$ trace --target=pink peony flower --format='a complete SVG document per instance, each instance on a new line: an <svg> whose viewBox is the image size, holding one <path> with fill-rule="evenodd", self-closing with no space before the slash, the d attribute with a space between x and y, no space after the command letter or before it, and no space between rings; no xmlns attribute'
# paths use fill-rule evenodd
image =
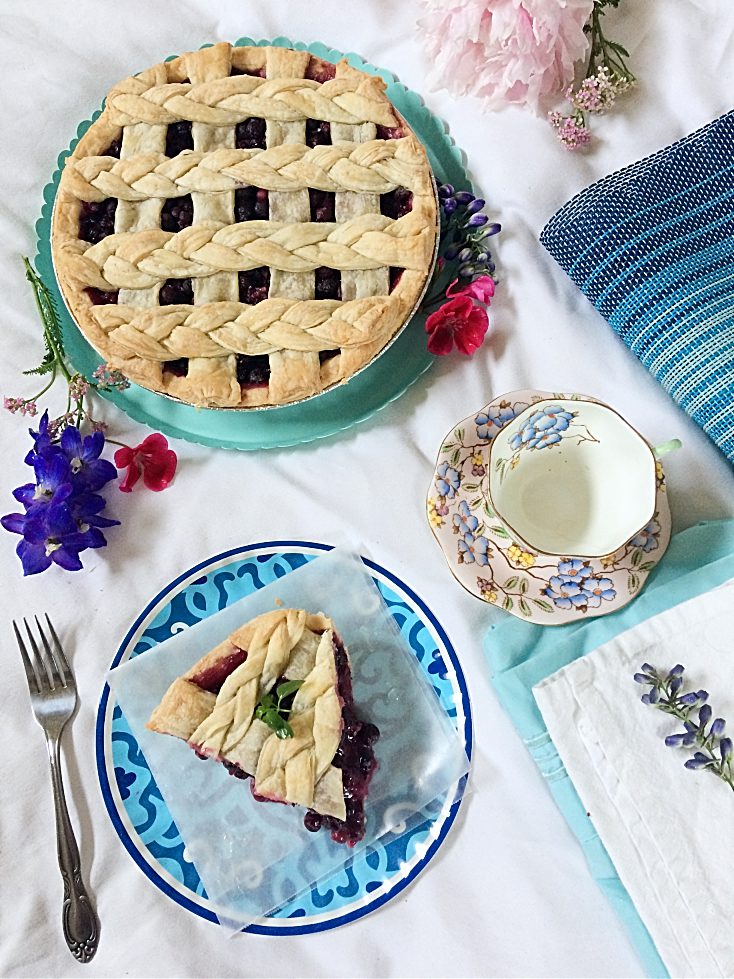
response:
<svg viewBox="0 0 734 979"><path fill-rule="evenodd" d="M526 106L539 113L545 97L558 95L573 81L575 63L585 56L588 48L588 38L583 29L593 10L595 0L424 0L425 14L418 23L425 36L425 47L433 67L428 81L435 88L445 88L454 96L473 95L482 99L486 110L497 110L509 104Z"/></svg>
<svg viewBox="0 0 734 979"><path fill-rule="evenodd" d="M428 350L435 355L444 355L450 353L455 343L458 349L467 355L472 355L482 343L488 328L488 318L486 310L482 307L475 305L469 296L461 295L447 302L427 318L425 328L429 335Z"/></svg>

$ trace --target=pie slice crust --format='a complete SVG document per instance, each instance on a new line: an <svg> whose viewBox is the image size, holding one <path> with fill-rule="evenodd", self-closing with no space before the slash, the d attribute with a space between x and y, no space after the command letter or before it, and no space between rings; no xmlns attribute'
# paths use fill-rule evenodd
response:
<svg viewBox="0 0 734 979"><path fill-rule="evenodd" d="M332 622L325 614L290 608L264 613L241 626L172 683L148 721L148 729L185 740L200 757L217 759L236 777L250 780L255 800L281 802L306 808L304 824L311 832L326 827L336 842L354 846L365 834L364 803L377 763L372 745L380 733L373 724L363 722L354 711L350 657ZM263 721L266 708L289 681L297 681L279 701L280 713Z"/></svg>

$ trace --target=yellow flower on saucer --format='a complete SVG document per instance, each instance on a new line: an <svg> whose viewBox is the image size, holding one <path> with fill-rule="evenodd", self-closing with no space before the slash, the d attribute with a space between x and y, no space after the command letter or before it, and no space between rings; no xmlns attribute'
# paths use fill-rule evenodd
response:
<svg viewBox="0 0 734 979"><path fill-rule="evenodd" d="M429 499L427 502L427 514L430 525L437 528L443 526L444 522L443 518L437 511L436 499Z"/></svg>
<svg viewBox="0 0 734 979"><path fill-rule="evenodd" d="M518 544L514 543L507 549L507 555L513 563L527 569L531 567L535 564L536 556L528 551L524 551Z"/></svg>
<svg viewBox="0 0 734 979"><path fill-rule="evenodd" d="M518 453L517 455L513 456L513 457L510 463L510 468L514 470L518 465L520 460L520 457Z"/></svg>
<svg viewBox="0 0 734 979"><path fill-rule="evenodd" d="M483 465L484 459L483 455L481 451L475 451L471 456L470 462L471 460L472 465L479 466Z"/></svg>
<svg viewBox="0 0 734 979"><path fill-rule="evenodd" d="M607 569L615 565L615 555L613 552L612 554L606 555L601 558L602 569Z"/></svg>

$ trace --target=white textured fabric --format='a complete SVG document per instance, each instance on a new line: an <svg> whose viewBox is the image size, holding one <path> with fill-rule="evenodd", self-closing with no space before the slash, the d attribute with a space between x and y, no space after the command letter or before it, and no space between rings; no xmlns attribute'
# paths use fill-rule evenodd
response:
<svg viewBox="0 0 734 979"><path fill-rule="evenodd" d="M734 934L731 928L731 880L734 867L728 842L734 817L734 793L726 783L705 771L686 771L684 761L692 755L692 749L666 747L664 737L684 730L680 721L639 701L645 689L631 679L646 661L663 673L678 663L685 665L685 690L707 689L714 716L734 721L734 580L724 586L687 601L636 626L544 680L534 688L534 694L556 748L618 872L672 977L734 976Z"/></svg>
<svg viewBox="0 0 734 979"><path fill-rule="evenodd" d="M726 461L621 344L536 240L547 218L581 187L701 126L730 107L734 81L734 10L729 0L649 0L624 3L606 16L606 30L629 48L640 83L620 112L597 120L598 148L588 156L569 154L555 141L545 122L517 110L482 117L475 102L427 91L429 64L416 35L417 0L322 0L318 3L188 0L59 3L52 0L8 0L2 5L0 149L0 395L32 394L33 382L19 373L41 359L37 314L19 259L33 252L41 192L76 128L116 81L161 59L209 41L288 36L308 42L322 40L392 70L447 122L493 215L505 229L494 245L501 282L492 308L489 340L471 360L457 354L441 359L415 388L370 421L337 437L300 448L240 454L175 441L180 471L165 493L107 491L109 510L124 526L108 531L109 548L84 554L85 570L72 575L56 570L22 580L13 536L0 531L0 636L3 646L3 748L0 765L0 974L31 976L640 976L642 968L622 928L589 874L582 853L490 688L480 643L490 621L503 613L483 605L455 582L426 524L424 502L439 445L454 424L505 391L522 388L588 392L612 403L655 443L675 435L685 447L665 461L676 528L734 513L734 480ZM176 905L145 878L118 840L102 802L94 762L94 720L105 673L133 618L167 582L212 554L256 540L300 539L361 544L372 558L408 582L436 613L459 653L474 706L475 744L471 792L446 843L418 881L376 913L336 931L293 938L246 936L227 941L219 929ZM100 949L91 966L77 966L63 946L50 788L43 737L32 716L10 626L10 616L48 610L64 638L79 682L81 707L65 739L68 798L102 925ZM30 478L22 459L29 445L25 421L0 410L0 513L15 509L9 491ZM112 436L136 445L149 431L105 404ZM53 412L64 409L61 389L47 399Z"/></svg>

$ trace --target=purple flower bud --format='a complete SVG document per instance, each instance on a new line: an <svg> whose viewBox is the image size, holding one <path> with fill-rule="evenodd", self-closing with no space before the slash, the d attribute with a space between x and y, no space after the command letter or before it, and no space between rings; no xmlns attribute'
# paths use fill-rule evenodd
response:
<svg viewBox="0 0 734 979"><path fill-rule="evenodd" d="M454 213L457 209L458 205L455 199L450 197L442 201L443 208L445 215L450 215Z"/></svg>
<svg viewBox="0 0 734 979"><path fill-rule="evenodd" d="M696 739L696 733L689 733L684 735L682 739L681 744L686 747L690 747L695 743Z"/></svg>
<svg viewBox="0 0 734 979"><path fill-rule="evenodd" d="M651 681L649 677L645 674L641 673L635 673L633 678L635 682L642 684L649 684Z"/></svg>
<svg viewBox="0 0 734 979"><path fill-rule="evenodd" d="M487 252L480 252L475 258L475 262L483 264L487 262L490 256Z"/></svg>
<svg viewBox="0 0 734 979"><path fill-rule="evenodd" d="M640 697L641 702L647 705L651 705L650 695L649 693L645 693Z"/></svg>
<svg viewBox="0 0 734 979"><path fill-rule="evenodd" d="M660 690L656 687L652 687L649 693L650 703L655 705L659 701L660 697Z"/></svg>
<svg viewBox="0 0 734 979"><path fill-rule="evenodd" d="M690 735L682 734L679 733L671 735L665 737L665 745L672 747L677 747L683 744L685 739Z"/></svg>
<svg viewBox="0 0 734 979"><path fill-rule="evenodd" d="M467 191L462 191L455 194L455 198L459 204L466 205L471 204L475 199L474 195Z"/></svg>
<svg viewBox="0 0 734 979"><path fill-rule="evenodd" d="M684 721L684 726L689 733L694 733L698 731L698 726L693 722L689 720Z"/></svg>
<svg viewBox="0 0 734 979"><path fill-rule="evenodd" d="M471 277L474 273L474 266L468 263L464 263L466 264L461 265L458 271L459 276L463 278L467 278Z"/></svg>
<svg viewBox="0 0 734 979"><path fill-rule="evenodd" d="M480 227L484 225L488 222L488 217L483 214L472 214L467 223L469 227Z"/></svg>
<svg viewBox="0 0 734 979"><path fill-rule="evenodd" d="M700 701L704 702L708 700L709 695L707 691L701 689L697 691L697 695Z"/></svg>
<svg viewBox="0 0 734 979"><path fill-rule="evenodd" d="M653 676L657 676L656 672L655 667L648 663L643 663L641 669L645 672Z"/></svg>
<svg viewBox="0 0 734 979"><path fill-rule="evenodd" d="M454 192L454 187L449 184L443 184L438 186L438 192L439 198L445 199L453 196Z"/></svg>
<svg viewBox="0 0 734 979"><path fill-rule="evenodd" d="M677 664L669 671L668 676L668 680L674 677L678 677L682 676L685 671L684 665Z"/></svg>
<svg viewBox="0 0 734 979"><path fill-rule="evenodd" d="M469 261L472 257L472 252L470 248L466 247L461 250L458 256L459 262L465 263Z"/></svg>
<svg viewBox="0 0 734 979"><path fill-rule="evenodd" d="M734 752L734 746L730 737L721 738L719 749L723 761L729 760Z"/></svg>
<svg viewBox="0 0 734 979"><path fill-rule="evenodd" d="M484 208L486 203L484 200L478 198L469 203L466 209L467 213L470 214L476 213Z"/></svg>
<svg viewBox="0 0 734 979"><path fill-rule="evenodd" d="M712 709L709 704L704 704L700 709L698 715L701 726L705 726L711 718L712 714Z"/></svg>
<svg viewBox="0 0 734 979"><path fill-rule="evenodd" d="M699 694L692 692L683 695L679 698L681 704L688 706L693 706L698 702L699 698Z"/></svg>
<svg viewBox="0 0 734 979"><path fill-rule="evenodd" d="M498 223L494 223L487 225L484 233L482 237L484 239L491 237L501 231L501 225ZM643 664L643 670L645 667Z"/></svg>
<svg viewBox="0 0 734 979"><path fill-rule="evenodd" d="M675 695L681 687L683 683L683 679L679 676L674 676L670 681L670 691Z"/></svg>
<svg viewBox="0 0 734 979"><path fill-rule="evenodd" d="M713 722L710 729L709 734L719 738L722 735L725 728L725 720L721 718L716 718Z"/></svg>
<svg viewBox="0 0 734 979"><path fill-rule="evenodd" d="M697 770L705 767L712 763L703 755L701 758L697 757L687 760L684 764L687 769Z"/></svg>

